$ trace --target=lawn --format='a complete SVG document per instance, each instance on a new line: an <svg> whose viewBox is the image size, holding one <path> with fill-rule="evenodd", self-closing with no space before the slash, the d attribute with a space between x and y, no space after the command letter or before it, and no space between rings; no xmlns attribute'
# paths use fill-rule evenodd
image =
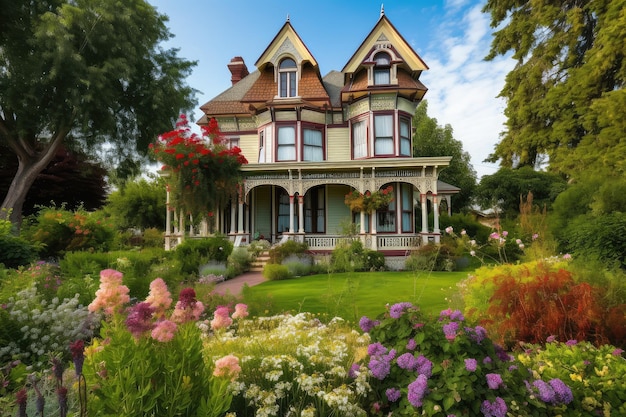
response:
<svg viewBox="0 0 626 417"><path fill-rule="evenodd" d="M262 284L244 289L244 301L257 310L256 314L262 315L286 312L308 312L333 317L338 316L350 321L358 321L363 315L373 318L384 312L387 304L391 305L395 303L408 301L420 306L425 313L437 315L440 311L450 307L458 307L457 283L467 277L468 272L410 272L387 271L383 272L354 272L307 276L288 280L266 282Z"/></svg>

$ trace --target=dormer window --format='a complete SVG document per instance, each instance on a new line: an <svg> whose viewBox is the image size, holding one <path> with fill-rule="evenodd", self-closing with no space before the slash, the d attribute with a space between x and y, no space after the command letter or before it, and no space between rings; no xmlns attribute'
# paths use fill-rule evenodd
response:
<svg viewBox="0 0 626 417"><path fill-rule="evenodd" d="M391 68L391 60L389 55L385 52L378 52L374 57L375 66L374 67L374 85L389 85L391 80L390 72Z"/></svg>
<svg viewBox="0 0 626 417"><path fill-rule="evenodd" d="M295 61L290 58L286 58L281 61L279 65L279 97L296 97L297 93L297 86L296 82L297 76L297 66Z"/></svg>

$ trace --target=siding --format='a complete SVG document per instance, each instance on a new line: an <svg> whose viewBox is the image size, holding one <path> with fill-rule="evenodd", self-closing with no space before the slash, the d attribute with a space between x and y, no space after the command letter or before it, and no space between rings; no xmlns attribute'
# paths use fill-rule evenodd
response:
<svg viewBox="0 0 626 417"><path fill-rule="evenodd" d="M240 138L239 145L242 151L242 153L248 161L250 163L258 163L259 145L259 138L257 134L252 135L241 135Z"/></svg>
<svg viewBox="0 0 626 417"><path fill-rule="evenodd" d="M351 160L349 141L349 129L345 126L340 128L328 128L327 133L327 160L330 162Z"/></svg>
<svg viewBox="0 0 626 417"><path fill-rule="evenodd" d="M351 187L339 185L327 185L327 223L326 234L341 234L341 224L347 220L351 220L351 212L344 202L345 196L349 191Z"/></svg>

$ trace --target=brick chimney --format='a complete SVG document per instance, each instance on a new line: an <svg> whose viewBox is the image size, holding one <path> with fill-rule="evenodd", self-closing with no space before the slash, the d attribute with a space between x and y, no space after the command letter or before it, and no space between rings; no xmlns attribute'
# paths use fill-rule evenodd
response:
<svg viewBox="0 0 626 417"><path fill-rule="evenodd" d="M247 67L242 57L238 56L232 58L228 66L229 71L230 69L231 75L231 80L233 86L242 79L249 74Z"/></svg>

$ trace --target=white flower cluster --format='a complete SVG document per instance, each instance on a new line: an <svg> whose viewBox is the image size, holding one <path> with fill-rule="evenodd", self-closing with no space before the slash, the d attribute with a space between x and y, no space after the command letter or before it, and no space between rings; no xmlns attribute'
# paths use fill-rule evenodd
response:
<svg viewBox="0 0 626 417"><path fill-rule="evenodd" d="M255 411L255 416L312 416L316 415L365 416L366 412L359 406L371 390L367 382L367 372L358 372L350 377L348 372L357 358L357 351L365 352L370 340L347 326L341 319L325 324L308 312L295 315L284 315L246 320L240 324L236 337L228 340L228 346L224 347L223 340L206 340L208 351L227 348L229 353L239 357L242 369L238 379L230 385L234 393L243 397L247 406Z"/></svg>
<svg viewBox="0 0 626 417"><path fill-rule="evenodd" d="M68 352L70 343L76 340L89 338L93 333L92 321L86 306L79 305L78 294L73 298L60 301L57 297L48 302L38 295L35 284L17 293L16 297L11 297L5 307L9 315L9 323L1 323L2 326L10 326L18 330L13 336L12 340L4 346L0 346L0 363L18 359L30 364L37 370L49 366L49 360L51 355Z"/></svg>

